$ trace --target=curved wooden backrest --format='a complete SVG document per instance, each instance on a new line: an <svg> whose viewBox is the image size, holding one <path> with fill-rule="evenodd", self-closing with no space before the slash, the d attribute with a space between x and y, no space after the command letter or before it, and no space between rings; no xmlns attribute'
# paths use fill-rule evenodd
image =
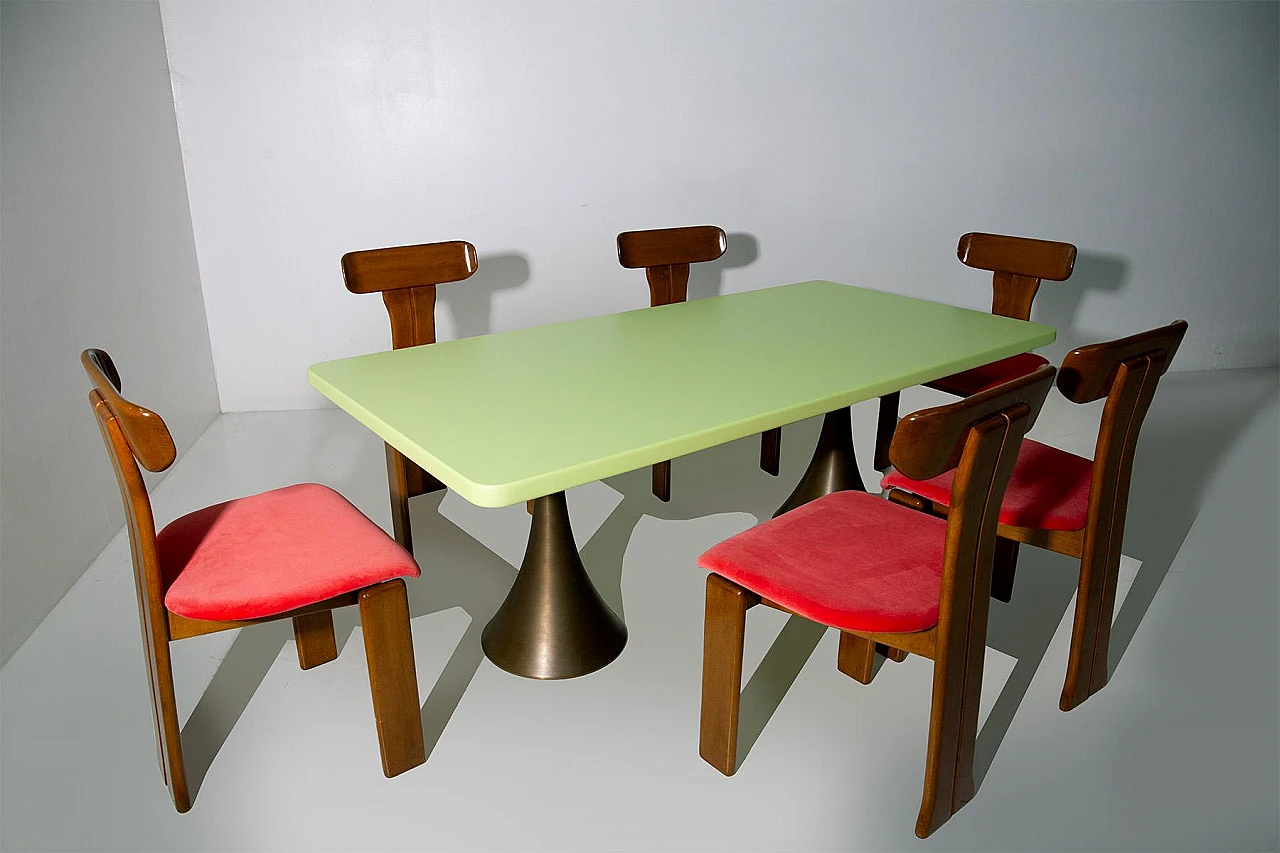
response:
<svg viewBox="0 0 1280 853"><path fill-rule="evenodd" d="M1059 390L1075 403L1087 403L1106 396L1095 450L1081 559L1096 568L1098 576L1091 579L1115 593L1112 576L1119 568L1133 463L1140 431L1158 386L1186 332L1188 324L1180 320L1164 327L1110 342L1081 347L1068 354L1059 375ZM1113 599L1102 604L1107 614L1115 604ZM1073 655L1068 666L1073 668L1082 664ZM1092 661L1092 666L1105 668L1106 661ZM1100 629L1109 635L1109 619ZM1077 621L1088 615L1077 611ZM1096 647L1107 649L1105 640Z"/></svg>
<svg viewBox="0 0 1280 853"><path fill-rule="evenodd" d="M173 690L169 650L168 614L163 601L164 588L157 555L155 523L147 489L137 462L156 472L170 467L176 454L171 435L158 415L119 396L120 376L110 356L102 350L90 349L83 352L80 359L95 387L88 396L114 468L125 511L134 568L135 588L144 653L153 707L157 750L161 770L179 811L185 812L190 807L176 713L165 705Z"/></svg>
<svg viewBox="0 0 1280 853"><path fill-rule="evenodd" d="M910 477L927 479L955 466L939 593L939 611L934 644L934 695L961 690L966 682L981 682L999 512L1025 433L1034 422L1052 385L1054 369L1046 365L1035 372L954 404L916 413L900 423L891 448L894 464ZM931 738L926 761L930 769L950 765L953 783L936 793L943 800L922 805L921 821L938 806L949 814L973 794L966 786L963 769L972 758L957 752L972 748L977 732L978 703L960 701L934 707L934 714L945 716L930 723L960 731L953 754L940 752L942 740Z"/></svg>
<svg viewBox="0 0 1280 853"><path fill-rule="evenodd" d="M1076 348L1065 357L1057 381L1059 390L1069 399L1077 403L1088 403L1108 395L1114 387L1121 364L1136 358L1151 357L1153 367L1158 367L1157 378L1165 372L1186 333L1188 326L1187 321L1179 320L1166 326L1112 341Z"/></svg>
<svg viewBox="0 0 1280 853"><path fill-rule="evenodd" d="M1028 406L1028 429L1035 423L1056 370L1046 364L1033 372L996 387L951 404L912 413L899 420L890 449L891 461L895 468L907 477L919 480L931 479L958 466L965 446L966 435L975 424L1023 403Z"/></svg>
<svg viewBox="0 0 1280 853"><path fill-rule="evenodd" d="M970 267L993 272L993 298L992 313L1024 320L1029 320L1032 303L1042 279L1061 281L1068 279L1073 271L1077 251L1075 246L1067 243L976 232L963 235L959 240L957 255L960 261Z"/></svg>
<svg viewBox="0 0 1280 853"><path fill-rule="evenodd" d="M723 230L715 225L686 227L623 232L616 237L619 262L624 268L645 268L651 292L651 307L686 301L690 264L717 260L727 249L727 239Z"/></svg>
<svg viewBox="0 0 1280 853"><path fill-rule="evenodd" d="M464 241L444 242L358 251L345 254L341 260L345 286L352 293L381 292L390 317L393 349L435 343L434 305L436 285L468 279L476 271L478 264L474 245Z"/></svg>
<svg viewBox="0 0 1280 853"><path fill-rule="evenodd" d="M82 364L105 404L115 418L133 456L150 471L157 472L167 469L176 457L176 449L170 433L160 416L123 398L119 393L121 386L119 374L110 356L100 349L86 349L81 356Z"/></svg>

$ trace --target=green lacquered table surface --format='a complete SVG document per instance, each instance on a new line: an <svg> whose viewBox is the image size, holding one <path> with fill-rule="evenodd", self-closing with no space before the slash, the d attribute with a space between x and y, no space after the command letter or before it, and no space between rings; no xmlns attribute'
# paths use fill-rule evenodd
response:
<svg viewBox="0 0 1280 853"><path fill-rule="evenodd" d="M310 384L389 443L475 505L496 507L544 496L820 414L1038 347L1055 340L1052 327L873 290L819 280L326 362L310 367Z"/></svg>

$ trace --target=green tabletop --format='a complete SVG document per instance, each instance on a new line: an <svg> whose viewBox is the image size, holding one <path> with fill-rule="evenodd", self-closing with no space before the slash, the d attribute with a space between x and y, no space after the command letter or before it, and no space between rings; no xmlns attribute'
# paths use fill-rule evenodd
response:
<svg viewBox="0 0 1280 853"><path fill-rule="evenodd" d="M813 281L326 362L310 367L310 384L472 504L493 507L509 505L690 453L1052 343L1056 333L1051 327L922 300L824 281Z"/></svg>

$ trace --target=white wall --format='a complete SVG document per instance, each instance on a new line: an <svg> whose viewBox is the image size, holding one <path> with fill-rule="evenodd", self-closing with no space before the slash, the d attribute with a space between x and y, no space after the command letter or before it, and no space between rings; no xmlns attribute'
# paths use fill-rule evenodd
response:
<svg viewBox="0 0 1280 853"><path fill-rule="evenodd" d="M1047 4L693 3L243 4L162 3L211 340L224 410L320 406L304 377L309 363L389 345L381 300L344 292L338 258L352 249L459 238L473 241L482 256L480 279L442 289L441 338L609 312L647 304L643 274L617 268L613 240L620 229L712 222L732 233L729 261L702 273L694 292L733 291L819 277L989 308L989 279L958 265L953 248L963 231L988 230L1072 241L1082 254L1073 280L1043 287L1035 317L1061 328L1051 358L1073 346L1186 317L1192 329L1174 367L1185 370L1275 364L1279 356L1277 4Z"/></svg>
<svg viewBox="0 0 1280 853"><path fill-rule="evenodd" d="M87 400L89 385L78 360L81 349L98 345L114 355L127 394L163 415L182 451L200 435L219 409L197 269L159 11L157 3L6 3L0 4L0 198L0 407L0 579L0 645L6 661L123 524L123 509L112 469Z"/></svg>

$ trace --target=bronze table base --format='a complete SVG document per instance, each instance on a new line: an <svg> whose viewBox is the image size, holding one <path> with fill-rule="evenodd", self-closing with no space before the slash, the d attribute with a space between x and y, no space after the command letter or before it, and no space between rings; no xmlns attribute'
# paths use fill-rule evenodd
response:
<svg viewBox="0 0 1280 853"><path fill-rule="evenodd" d="M866 491L859 472L853 445L850 407L845 407L825 415L818 443L808 468L792 494L774 514L775 517L818 498L836 491L853 490Z"/></svg>
<svg viewBox="0 0 1280 853"><path fill-rule="evenodd" d="M582 676L606 666L620 654L627 641L627 628L600 596L585 571L574 542L564 492L534 499L532 526L526 552L517 578L504 602L482 633L482 647L489 660L507 672L535 679L561 679Z"/></svg>

